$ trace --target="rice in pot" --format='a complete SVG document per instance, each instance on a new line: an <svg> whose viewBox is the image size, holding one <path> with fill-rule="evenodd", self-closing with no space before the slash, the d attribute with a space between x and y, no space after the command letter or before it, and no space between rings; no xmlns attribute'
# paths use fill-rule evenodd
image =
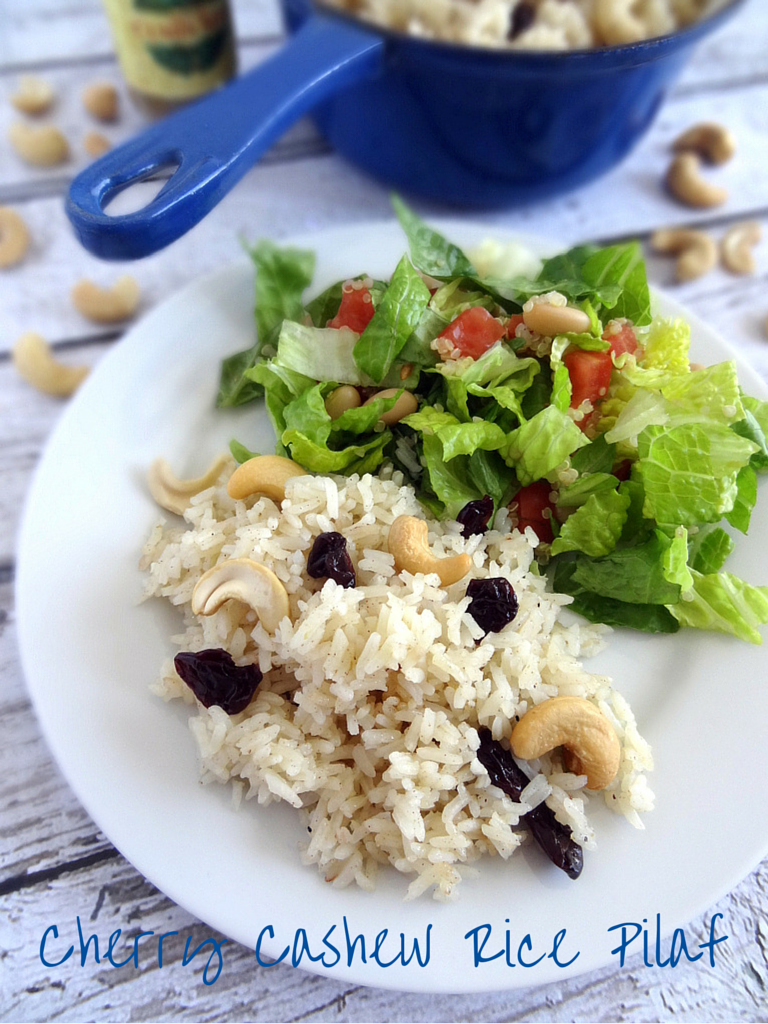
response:
<svg viewBox="0 0 768 1024"><path fill-rule="evenodd" d="M525 764L532 779L517 804L493 786L476 756L479 726L489 727L495 739L506 740L517 717L533 704L560 693L583 696L596 704L612 721L621 742L620 772L603 794L608 805L641 828L640 812L652 809L653 798L644 773L652 767L650 749L638 733L631 710L606 677L587 672L578 660L603 648L607 627L562 622L559 614L570 598L549 592L532 565L536 536L511 529L506 509L497 514L493 530L464 540L456 521L429 521L429 543L436 554L467 552L473 561L469 576L444 588L436 575L397 573L387 547L388 527L398 515L424 515L412 489L402 486L401 475L291 478L281 508L268 498L233 500L226 492L227 470L217 484L193 498L182 525L159 523L145 546L142 567L148 570L147 596L166 598L183 612L186 629L173 640L184 651L225 647L240 665L256 661L265 676L247 710L231 716L218 706L202 707L168 661L156 690L165 699L180 698L195 706L190 725L199 750L203 782L235 782L237 792L264 804L283 799L305 815L310 836L301 856L335 884L373 888L379 864L389 864L411 876L409 899L431 889L440 900L453 897L467 865L485 853L508 858L528 836L520 817L544 800L586 849L596 842L585 812L588 802L601 796L584 792L586 778L566 772L558 752ZM292 613L270 635L247 606L229 600L213 615L196 618L189 609L192 591L201 574L221 560L246 556L263 563L285 584ZM469 578L503 576L513 586L520 605L516 618L499 632L485 635L467 612ZM342 532L356 570L357 585L350 589L306 575L306 557L318 533Z"/></svg>

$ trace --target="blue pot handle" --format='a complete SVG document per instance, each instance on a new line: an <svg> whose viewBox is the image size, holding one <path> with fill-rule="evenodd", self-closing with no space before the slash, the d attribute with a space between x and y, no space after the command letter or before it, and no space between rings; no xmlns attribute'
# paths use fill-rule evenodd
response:
<svg viewBox="0 0 768 1024"><path fill-rule="evenodd" d="M381 38L336 19L312 16L281 52L222 90L160 122L127 143L111 151L78 174L70 188L66 211L83 246L98 257L119 260L146 257L173 242L201 220L232 188L264 152L298 117L343 87L375 75L380 70L384 44ZM118 192L171 164L179 167L153 201L137 212L113 217L104 212L104 205Z"/></svg>

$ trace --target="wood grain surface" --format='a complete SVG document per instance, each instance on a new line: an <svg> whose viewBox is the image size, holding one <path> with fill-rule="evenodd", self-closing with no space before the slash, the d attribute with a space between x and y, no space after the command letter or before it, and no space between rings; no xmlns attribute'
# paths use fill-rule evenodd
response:
<svg viewBox="0 0 768 1024"><path fill-rule="evenodd" d="M334 154L306 120L292 129L206 220L171 248L134 265L102 264L77 246L64 215L62 200L72 175L86 163L81 138L91 127L79 101L84 84L107 79L121 87L122 117L103 132L115 143L128 138L144 124L124 93L99 0L0 0L0 205L11 205L26 218L33 240L30 254L20 266L0 273L0 1020L17 1021L761 1021L768 1019L768 860L686 930L702 942L713 913L720 913L729 940L720 947L716 970L697 963L664 969L645 967L640 959L550 986L472 996L424 996L350 985L285 967L260 968L250 950L231 943L224 948L224 967L216 984L205 986L199 959L184 967L184 950L215 934L159 892L127 863L83 811L50 757L24 685L17 646L14 606L15 540L31 475L65 403L37 393L17 377L9 356L14 340L26 329L45 335L63 360L94 365L118 341L124 325L108 329L86 322L69 301L71 287L84 276L107 284L123 271L134 274L142 286L141 310L148 310L183 284L241 256L239 237L284 237L294 232L391 217L387 191ZM649 274L733 342L768 381L768 3L748 0L738 17L699 48L649 134L628 160L602 180L559 199L473 218L488 224L551 238L564 243L637 237L645 242L659 226L699 224L719 238L729 226L746 219L759 221L767 238L757 248L758 272L745 278L721 270L683 286L673 285L670 261L652 256ZM685 209L669 198L661 184L672 138L698 120L727 122L739 140L738 156L717 174L730 192L728 204L714 212ZM52 118L69 136L73 158L62 168L42 170L24 166L4 140L15 113L6 101L24 72L50 79L59 96ZM86 933L178 932L165 943L162 969L151 951L138 957L138 967L113 968L105 961L45 968L38 953L43 931L54 922L72 942L78 916ZM282 31L274 0L234 0L242 68L254 66L278 46ZM460 213L421 203L423 216ZM713 779L713 800L722 790L722 780Z"/></svg>

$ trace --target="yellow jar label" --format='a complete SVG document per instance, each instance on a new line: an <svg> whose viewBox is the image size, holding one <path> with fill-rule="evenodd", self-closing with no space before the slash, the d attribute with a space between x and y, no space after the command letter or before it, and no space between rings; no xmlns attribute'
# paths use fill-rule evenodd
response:
<svg viewBox="0 0 768 1024"><path fill-rule="evenodd" d="M232 30L227 0L103 0L111 23L118 58L127 83L142 94L162 100L185 100L201 95L221 85L234 73L234 52Z"/></svg>

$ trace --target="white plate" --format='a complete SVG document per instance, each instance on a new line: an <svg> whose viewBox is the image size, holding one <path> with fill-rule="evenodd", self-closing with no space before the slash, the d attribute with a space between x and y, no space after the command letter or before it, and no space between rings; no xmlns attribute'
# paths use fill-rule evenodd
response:
<svg viewBox="0 0 768 1024"><path fill-rule="evenodd" d="M598 851L586 853L582 878L573 882L531 849L507 862L480 861L478 877L465 880L456 903L403 902L407 879L385 870L376 893L334 889L298 860L303 826L288 806L231 808L229 787L200 787L187 709L163 703L148 692L178 623L164 602L137 605L142 581L137 566L141 546L158 513L143 484L146 467L161 453L181 475L199 472L233 435L254 448L270 449L272 432L260 407L223 412L212 409L221 357L252 344L252 269L244 262L194 283L147 315L105 358L62 417L34 479L21 535L17 592L20 641L28 684L50 746L79 799L110 840L149 880L204 922L252 948L269 925L261 955L279 955L304 928L313 954L335 959L323 936L340 949L340 962L327 968L304 957L301 966L356 983L418 991L476 991L536 985L613 963L619 923L648 921L652 955L657 913L664 935L694 918L735 885L768 851L768 787L765 783L765 722L768 718L768 691L762 650L724 636L686 631L671 637L615 633L609 650L589 665L609 673L633 705L642 732L655 748L657 808L641 832L597 806ZM389 274L405 247L395 223L339 229L292 241L318 251L317 289L349 273ZM768 501L756 510L749 540L741 539L728 567L755 583L768 583L768 518ZM529 962L551 951L556 934L566 928L559 959L576 961L562 969L548 956L534 967L508 966L504 956L474 967L470 931L488 923L492 930L484 955L503 950L508 926L514 962L520 941L530 934ZM382 968L369 956L377 933L389 929L380 958L393 960L403 932L409 953L416 936L423 954L430 924L430 961ZM694 328L693 359L710 362L735 355L708 327L689 316ZM488 231L455 221L440 227L461 245L475 245ZM364 934L369 959L362 963L359 942L349 965L344 920L352 937ZM763 396L766 387L748 367L739 367L746 390ZM663 312L682 313L672 300L661 299ZM642 953L642 935L628 953Z"/></svg>

